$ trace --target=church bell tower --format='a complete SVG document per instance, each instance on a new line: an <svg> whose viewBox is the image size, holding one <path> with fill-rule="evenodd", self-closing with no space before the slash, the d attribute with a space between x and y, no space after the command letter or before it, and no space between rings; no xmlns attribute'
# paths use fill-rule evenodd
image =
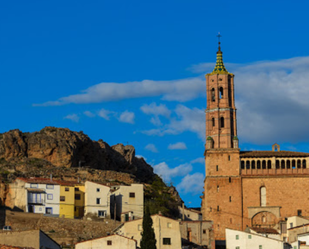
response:
<svg viewBox="0 0 309 249"><path fill-rule="evenodd" d="M216 241L225 240L225 228L242 230L243 226L242 222L242 218L240 163L237 133L236 111L234 95L234 75L226 70L223 61L220 40L219 41L216 63L214 70L206 76L207 106L206 111L206 134L205 157L206 177L204 183L204 190L202 198L202 207L203 219L214 220L214 232Z"/></svg>

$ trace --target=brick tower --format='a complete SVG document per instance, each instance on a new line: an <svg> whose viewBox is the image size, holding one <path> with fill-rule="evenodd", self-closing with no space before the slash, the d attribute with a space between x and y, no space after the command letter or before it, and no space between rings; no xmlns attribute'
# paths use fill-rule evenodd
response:
<svg viewBox="0 0 309 249"><path fill-rule="evenodd" d="M229 228L242 230L242 203L241 190L240 163L237 133L236 110L234 96L234 75L228 72L224 65L219 40L219 48L218 48L216 65L213 71L206 75L207 103L206 116L206 143L205 154L206 177L204 183L204 194L202 198L202 205L203 219L213 220L214 224L215 240L225 240L225 228Z"/></svg>

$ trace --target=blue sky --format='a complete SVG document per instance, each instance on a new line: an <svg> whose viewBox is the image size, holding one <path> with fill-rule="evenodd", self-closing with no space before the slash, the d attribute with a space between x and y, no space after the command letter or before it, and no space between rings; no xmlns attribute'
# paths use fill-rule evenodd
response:
<svg viewBox="0 0 309 249"><path fill-rule="evenodd" d="M187 206L199 206L205 172L203 158L205 134L204 113L206 103L204 75L212 70L215 62L217 47L217 33L221 31L223 56L226 68L235 75L236 100L240 146L243 150L269 150L274 142L280 143L283 150L309 151L308 115L309 105L309 32L308 1L158 1L104 1L1 1L0 6L0 73L1 91L0 104L2 116L0 133L17 128L23 131L37 131L46 126L66 127L76 131L82 130L94 140L102 139L112 145L117 143L132 144L136 149L136 154L144 157L167 182L176 186Z"/></svg>

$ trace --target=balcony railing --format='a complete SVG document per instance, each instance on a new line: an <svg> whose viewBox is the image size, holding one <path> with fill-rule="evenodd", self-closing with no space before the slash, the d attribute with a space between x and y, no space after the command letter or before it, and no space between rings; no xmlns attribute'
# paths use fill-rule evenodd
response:
<svg viewBox="0 0 309 249"><path fill-rule="evenodd" d="M248 175L248 176L251 175L309 175L309 169L307 168L292 168L288 169L241 169L241 175L245 176Z"/></svg>

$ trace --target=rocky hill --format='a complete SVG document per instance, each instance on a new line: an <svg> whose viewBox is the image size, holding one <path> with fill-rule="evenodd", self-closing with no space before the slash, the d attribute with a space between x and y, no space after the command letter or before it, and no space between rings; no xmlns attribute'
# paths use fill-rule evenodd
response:
<svg viewBox="0 0 309 249"><path fill-rule="evenodd" d="M154 173L152 167L146 163L144 159L135 157L135 150L134 146L119 144L110 147L104 140L94 141L82 132L75 132L68 129L51 127L46 127L39 132L27 133L15 129L0 135L0 205L12 207L12 204L8 194L8 183L14 181L16 177L52 177L56 179L82 181L90 180L110 185L140 183L144 183L145 187L145 200L151 207L152 213L156 213L160 211L166 215L173 217L177 217L178 207L176 206L181 205L181 200L177 191L174 187L167 187L159 176Z"/></svg>
<svg viewBox="0 0 309 249"><path fill-rule="evenodd" d="M141 182L147 183L152 181L155 175L151 166L146 163L143 158L139 158L135 157L135 150L134 146L119 144L110 147L104 140L94 141L82 132L75 132L68 129L50 127L46 127L39 132L27 133L17 130L12 130L6 133L0 134L0 160L8 162L13 160L17 163L22 161L27 164L27 159L42 159L56 167L64 167L68 168L87 167L94 169L110 170L128 173L133 175Z"/></svg>

